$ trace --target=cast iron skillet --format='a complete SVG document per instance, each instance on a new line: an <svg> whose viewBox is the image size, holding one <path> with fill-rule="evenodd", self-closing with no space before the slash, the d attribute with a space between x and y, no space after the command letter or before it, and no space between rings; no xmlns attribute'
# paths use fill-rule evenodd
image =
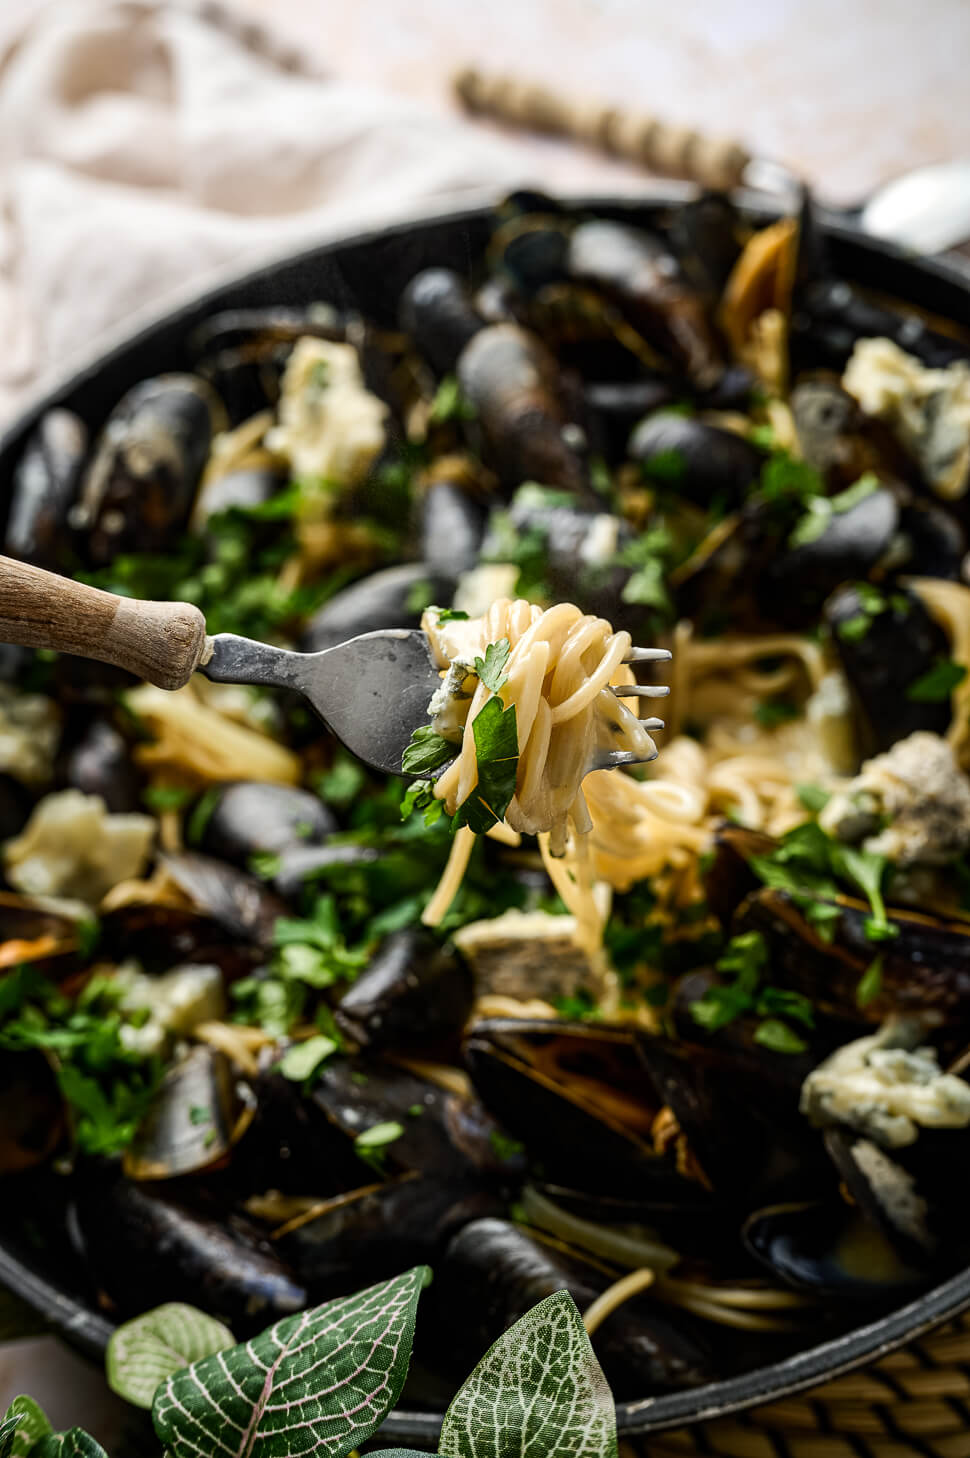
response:
<svg viewBox="0 0 970 1458"><path fill-rule="evenodd" d="M489 208L481 207L400 224L340 242L315 247L227 282L139 329L32 404L0 437L0 514L2 518L11 470L39 416L52 405L67 405L96 430L129 386L146 377L187 367L186 340L197 325L217 310L268 304L299 305L322 299L342 308L355 307L380 323L393 325L400 291L418 270L436 264L468 273L480 262L489 234ZM970 1308L969 1267L890 1315L774 1364L690 1391L618 1404L618 1427L628 1437L717 1417L802 1390L869 1363ZM63 1252L53 1257L30 1240L30 1228L8 1212L17 1201L0 1201L0 1281L32 1306L71 1344L100 1360L113 1325L90 1303ZM909 257L830 218L824 221L835 273L871 288L889 293L970 328L970 275L952 265ZM600 215L647 225L693 195L691 188L663 184L637 200L580 199L573 204ZM435 1446L442 1414L402 1410L389 1415L381 1436ZM738 200L755 219L768 222L774 214L764 203L744 196Z"/></svg>

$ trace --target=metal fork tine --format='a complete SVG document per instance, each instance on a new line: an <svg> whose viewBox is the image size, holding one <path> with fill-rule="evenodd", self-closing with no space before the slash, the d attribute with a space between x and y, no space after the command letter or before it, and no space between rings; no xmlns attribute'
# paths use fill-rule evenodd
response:
<svg viewBox="0 0 970 1458"><path fill-rule="evenodd" d="M671 650L658 648L631 647L626 657L621 661L626 664L653 661L669 661L672 657Z"/></svg>
<svg viewBox="0 0 970 1458"><path fill-rule="evenodd" d="M649 732L665 728L665 721L656 717L652 717L640 721L641 726Z"/></svg>
<svg viewBox="0 0 970 1458"><path fill-rule="evenodd" d="M612 692L618 697L634 697L657 698L668 696L670 692L670 687L666 685L617 685L612 687Z"/></svg>

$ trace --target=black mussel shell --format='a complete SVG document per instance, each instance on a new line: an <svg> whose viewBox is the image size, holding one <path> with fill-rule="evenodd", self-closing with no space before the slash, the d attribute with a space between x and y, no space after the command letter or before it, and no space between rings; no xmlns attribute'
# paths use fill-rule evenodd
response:
<svg viewBox="0 0 970 1458"><path fill-rule="evenodd" d="M240 1106L233 1070L226 1055L207 1045L197 1045L168 1069L134 1138L124 1153L123 1166L128 1178L141 1181L169 1180L203 1171L225 1157L232 1147Z"/></svg>
<svg viewBox="0 0 970 1458"><path fill-rule="evenodd" d="M741 1237L750 1254L785 1284L838 1302L879 1305L894 1305L926 1279L923 1273L905 1264L882 1233L841 1201L834 1199L826 1202L786 1203L753 1212L744 1223Z"/></svg>
<svg viewBox="0 0 970 1458"><path fill-rule="evenodd" d="M193 357L224 349L241 349L266 340L293 346L302 337L309 336L340 342L345 338L346 322L331 305L317 302L305 307L268 306L227 310L212 314L193 330L189 343L189 354Z"/></svg>
<svg viewBox="0 0 970 1458"><path fill-rule="evenodd" d="M370 1049L394 1047L404 1051L409 1046L457 1037L470 1011L473 999L473 980L470 970L456 954L441 946L432 934L421 928L405 928L386 937L367 966L340 1000L335 1014L338 1025L359 1047Z"/></svg>
<svg viewBox="0 0 970 1458"><path fill-rule="evenodd" d="M828 924L832 940L823 942L788 891L763 888L745 899L734 921L736 932L757 930L767 939L773 982L806 994L823 1012L848 1023L878 1022L890 1014L941 1014L952 1028L970 1022L970 922L946 921L933 916L891 907L888 917L897 934L876 944L868 938L869 906L846 897L839 899L839 916ZM860 981L878 952L881 958L881 991L860 1009L855 995Z"/></svg>
<svg viewBox="0 0 970 1458"><path fill-rule="evenodd" d="M908 698L909 687L951 651L944 631L932 619L916 595L896 586L888 593L886 609L876 612L868 611L866 594L853 584L846 584L833 593L824 606L823 618L851 691L858 741L864 758L890 749L894 743L920 729L944 735L950 722L950 702L924 702Z"/></svg>
<svg viewBox="0 0 970 1458"><path fill-rule="evenodd" d="M870 1140L848 1129L833 1128L825 1131L824 1140L827 1151L852 1202L883 1234L906 1264L917 1267L931 1263L937 1254L938 1239L933 1227L932 1213L919 1192L915 1178L891 1155Z"/></svg>
<svg viewBox="0 0 970 1458"><path fill-rule="evenodd" d="M875 489L846 511L834 512L818 536L794 546L790 545L768 559L759 575L755 597L766 620L793 626L813 624L824 601L843 581L865 578L890 551L899 526L899 510L893 493L884 487Z"/></svg>
<svg viewBox="0 0 970 1458"><path fill-rule="evenodd" d="M530 479L580 495L586 488L586 473L580 456L564 439L563 431L566 421L559 399L558 369L554 359L538 336L509 322L484 327L466 345L456 365L463 394L477 413L477 421L490 462L510 489Z"/></svg>
<svg viewBox="0 0 970 1458"><path fill-rule="evenodd" d="M670 229L671 241L687 273L701 289L719 299L741 252L745 235L745 226L731 200L724 193L706 192L675 210Z"/></svg>
<svg viewBox="0 0 970 1458"><path fill-rule="evenodd" d="M494 267L509 277L523 294L530 295L547 285L566 278L568 273L569 245L569 230L554 214L521 214L508 220L494 233L489 250L489 257Z"/></svg>
<svg viewBox="0 0 970 1458"><path fill-rule="evenodd" d="M305 1307L308 1294L254 1230L235 1217L231 1224L195 1210L153 1186L120 1179L107 1187L103 1176L79 1191L76 1203L77 1221L92 1274L122 1314L133 1314L167 1301L186 1301L229 1323L237 1336L258 1332L273 1321Z"/></svg>
<svg viewBox="0 0 970 1458"><path fill-rule="evenodd" d="M726 822L718 826L714 838L713 853L703 873L704 892L708 907L725 928L729 927L737 909L746 896L762 884L750 866L750 858L755 855L770 854L778 844L770 835L746 827Z"/></svg>
<svg viewBox="0 0 970 1458"><path fill-rule="evenodd" d="M718 499L728 507L742 500L747 490L757 481L765 458L762 452L742 437L677 412L661 410L643 420L630 437L627 454L650 476L653 471L674 494L682 495L703 507Z"/></svg>
<svg viewBox="0 0 970 1458"><path fill-rule="evenodd" d="M0 1175L18 1174L44 1164L56 1150L66 1132L64 1104L52 1066L39 1050L13 1051L7 1049L0 1060Z"/></svg>
<svg viewBox="0 0 970 1458"><path fill-rule="evenodd" d="M635 1030L603 1024L527 1019L486 1019L470 1025L464 1043L465 1063L483 1102L549 1175L610 1192L669 1186L679 1191L686 1202L704 1198L703 1188L681 1178L672 1164L655 1152L653 1126L663 1103L643 1064Z"/></svg>
<svg viewBox="0 0 970 1458"><path fill-rule="evenodd" d="M452 270L445 268L429 268L416 275L405 288L401 296L399 314L401 328L410 335L418 349L439 376L454 372L459 357L466 344L483 326L484 321L473 303L465 280Z"/></svg>
<svg viewBox="0 0 970 1458"><path fill-rule="evenodd" d="M339 592L319 609L307 623L300 643L304 651L313 652L332 647L362 633L388 628L412 628L418 626L423 608L437 599L444 600L448 590L446 582L435 581L425 563L414 562L388 568L372 574Z"/></svg>
<svg viewBox="0 0 970 1458"><path fill-rule="evenodd" d="M234 508L249 510L260 507L276 495L285 483L285 476L276 469L265 466L244 466L227 473L205 487L194 520L201 528L205 528L213 516Z"/></svg>
<svg viewBox="0 0 970 1458"><path fill-rule="evenodd" d="M130 813L142 809L142 779L132 759L128 743L109 720L99 717L90 721L77 739L62 748L62 778L65 784L86 794L100 796L111 813Z"/></svg>
<svg viewBox="0 0 970 1458"><path fill-rule="evenodd" d="M499 1213L500 1207L494 1194L468 1186L450 1185L439 1180L406 1174L382 1183L373 1183L321 1203L307 1218L299 1218L277 1235L273 1243L317 1301L358 1289L364 1272L368 1281L383 1280L418 1263L435 1263L450 1236L468 1221Z"/></svg>
<svg viewBox="0 0 970 1458"><path fill-rule="evenodd" d="M658 376L628 380L593 381L584 385L584 399L593 446L613 464L625 459L627 442L636 423L647 415L673 402L674 394L670 381Z"/></svg>
<svg viewBox="0 0 970 1458"><path fill-rule="evenodd" d="M118 552L159 550L165 546L170 533L185 524L209 453L213 432L220 427L221 406L211 387L199 377L186 374L168 374L140 382L123 397L104 426L82 480L80 497L71 518L88 558L98 565L109 563Z"/></svg>
<svg viewBox="0 0 970 1458"><path fill-rule="evenodd" d="M461 484L442 479L431 482L424 494L421 504L420 539L422 558L434 580L451 583L476 565L485 531L487 512L484 504L472 498Z"/></svg>
<svg viewBox="0 0 970 1458"><path fill-rule="evenodd" d="M396 1124L402 1132L380 1149L378 1162L390 1173L412 1171L454 1182L484 1178L519 1178L523 1163L517 1151L507 1151L494 1118L478 1101L446 1090L395 1065L345 1057L329 1059L322 1067L309 1096L345 1141L354 1141L377 1125Z"/></svg>
<svg viewBox="0 0 970 1458"><path fill-rule="evenodd" d="M320 845L293 843L280 852L272 880L275 891L286 900L296 900L306 887L313 884L315 876L322 878L335 868L371 865L380 860L382 854L375 847L356 844Z"/></svg>
<svg viewBox="0 0 970 1458"><path fill-rule="evenodd" d="M29 791L16 778L4 773L0 773L0 844L20 833L29 818L33 805L33 799Z"/></svg>
<svg viewBox="0 0 970 1458"><path fill-rule="evenodd" d="M198 843L200 851L237 867L246 869L252 856L259 853L279 854L293 845L318 846L337 829L337 820L316 794L293 786L252 781L242 781L221 786L207 815Z"/></svg>
<svg viewBox="0 0 970 1458"><path fill-rule="evenodd" d="M9 554L45 568L55 567L70 538L69 515L75 500L87 449L88 431L80 418L65 409L53 409L46 412L31 436L14 471L3 549Z"/></svg>
<svg viewBox="0 0 970 1458"><path fill-rule="evenodd" d="M702 295L686 276L665 239L621 223L595 219L578 225L571 235L568 266L571 277L596 286L613 298L636 328L673 358L702 389L713 385L724 369L721 351L710 324Z"/></svg>
<svg viewBox="0 0 970 1458"><path fill-rule="evenodd" d="M272 946L275 924L278 918L287 915L289 908L276 892L256 877L213 857L191 853L164 855L164 866L181 890L193 900L199 911L222 926L228 935L264 948Z"/></svg>
<svg viewBox="0 0 970 1458"><path fill-rule="evenodd" d="M600 1269L586 1262L578 1252L571 1252L503 1220L483 1219L469 1223L455 1235L438 1265L430 1296L434 1319L427 1323L438 1357L452 1373L465 1373L506 1329L544 1298L559 1290L568 1290L583 1311L611 1281ZM707 1356L699 1344L659 1313L649 1298L629 1301L605 1320L592 1339L594 1348L617 1398L639 1397L660 1391L690 1387L706 1379Z"/></svg>
<svg viewBox="0 0 970 1458"><path fill-rule="evenodd" d="M237 911L233 917L237 930L233 931L227 923L234 912L231 905L225 907L225 919L197 911L160 904L129 904L103 913L100 919L101 936L99 952L116 959L136 958L148 973L161 973L183 963L218 965L227 977L245 976L264 960L260 948L240 925L241 917Z"/></svg>
<svg viewBox="0 0 970 1458"><path fill-rule="evenodd" d="M962 524L942 505L923 500L912 500L902 507L900 514L900 529L906 548L905 570L909 575L930 577L963 582L968 550L967 536Z"/></svg>
<svg viewBox="0 0 970 1458"><path fill-rule="evenodd" d="M794 368L826 368L842 372L857 342L862 339L878 337L888 338L931 368L944 367L952 362L970 357L970 347L956 339L933 330L917 315L876 303L843 279L827 277L803 282L797 289L791 321L791 344Z"/></svg>

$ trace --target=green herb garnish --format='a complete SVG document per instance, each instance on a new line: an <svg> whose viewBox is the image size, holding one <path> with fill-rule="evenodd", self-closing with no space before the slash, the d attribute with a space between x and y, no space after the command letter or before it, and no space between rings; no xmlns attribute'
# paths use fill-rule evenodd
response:
<svg viewBox="0 0 970 1458"><path fill-rule="evenodd" d="M504 672L511 650L510 640L506 637L487 646L484 658L477 656L474 661L474 668L481 682L493 692L497 694L507 681L508 676Z"/></svg>
<svg viewBox="0 0 970 1458"><path fill-rule="evenodd" d="M879 954L867 969L856 988L856 1002L861 1009L875 1000L880 996L882 989L883 958Z"/></svg>
<svg viewBox="0 0 970 1458"><path fill-rule="evenodd" d="M441 424L451 420L466 421L476 418L476 410L470 401L463 395L456 375L448 374L443 377L439 385L430 409L429 418L431 422Z"/></svg>
<svg viewBox="0 0 970 1458"><path fill-rule="evenodd" d="M953 660L940 658L928 671L911 683L906 690L906 698L912 702L933 703L946 701L967 676L967 666Z"/></svg>
<svg viewBox="0 0 970 1458"><path fill-rule="evenodd" d="M277 1071L290 1080L304 1083L312 1079L323 1062L338 1051L338 1043L333 1039L323 1034L318 1034L288 1048L276 1066Z"/></svg>
<svg viewBox="0 0 970 1458"><path fill-rule="evenodd" d="M435 731L431 725L424 725L413 731L411 738L402 758L402 768L405 773L423 777L441 767L455 757L458 747L453 741L446 739Z"/></svg>
<svg viewBox="0 0 970 1458"><path fill-rule="evenodd" d="M775 697L759 701L754 710L754 717L758 724L767 729L772 729L796 719L799 715L799 707L789 699L782 697Z"/></svg>
<svg viewBox="0 0 970 1458"><path fill-rule="evenodd" d="M488 700L476 716L472 724L478 768L478 783L475 789L459 808L452 820L453 830L466 825L477 834L483 834L502 819L514 794L518 767L518 743L515 706L504 709L501 699L496 696Z"/></svg>

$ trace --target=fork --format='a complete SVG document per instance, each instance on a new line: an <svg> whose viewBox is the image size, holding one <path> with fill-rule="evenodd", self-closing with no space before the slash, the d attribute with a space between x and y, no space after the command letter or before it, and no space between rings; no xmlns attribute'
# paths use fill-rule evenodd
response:
<svg viewBox="0 0 970 1458"><path fill-rule="evenodd" d="M331 648L313 653L302 653L227 633L208 636L202 612L185 602L158 602L118 596L0 555L0 641L21 646L53 650L112 664L166 690L180 689L198 671L214 682L271 686L300 692L339 741L361 761L380 772L403 775L402 757L414 730L428 724L428 702L442 682L426 635L421 630L385 629L363 634ZM612 690L619 696L660 697L669 691L665 686L621 685ZM664 649L634 648L623 661L637 663L667 659L672 655ZM608 768L639 761L631 752L613 751L597 767ZM646 720L646 729L662 727L661 720Z"/></svg>

